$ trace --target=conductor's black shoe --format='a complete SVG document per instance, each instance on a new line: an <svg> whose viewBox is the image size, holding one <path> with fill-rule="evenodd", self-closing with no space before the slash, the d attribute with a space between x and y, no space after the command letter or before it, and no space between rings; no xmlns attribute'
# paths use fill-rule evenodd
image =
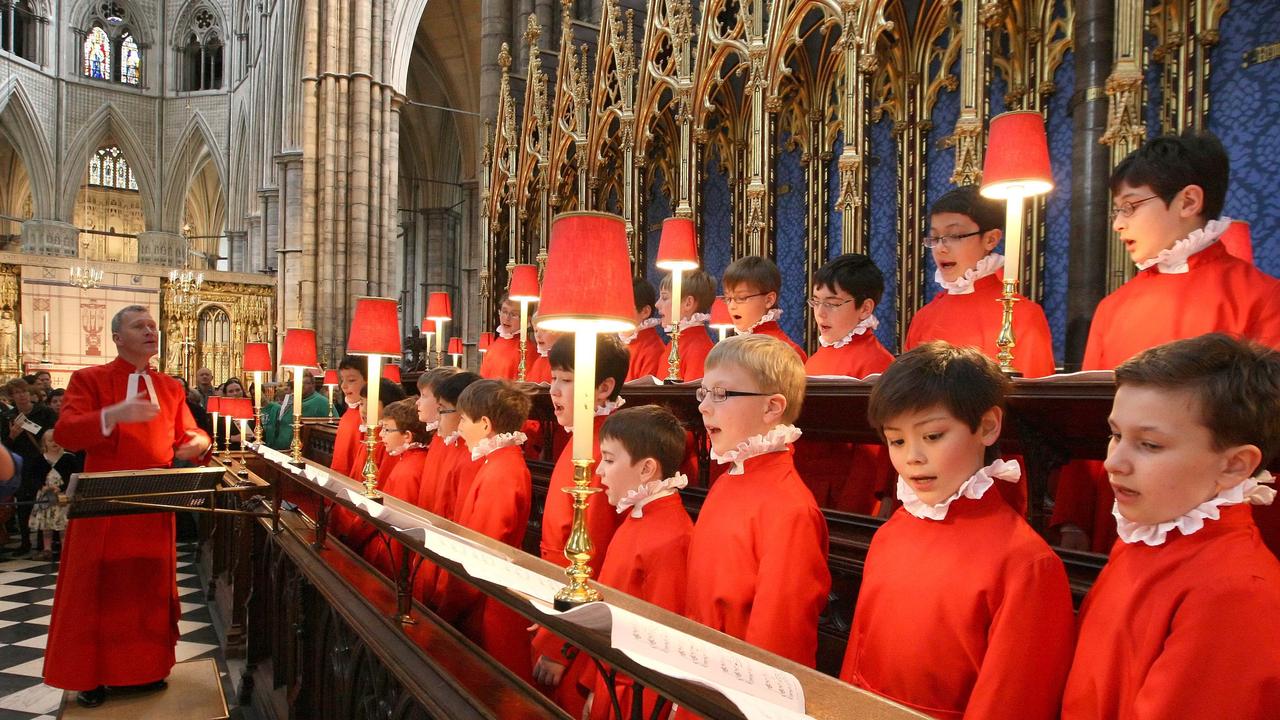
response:
<svg viewBox="0 0 1280 720"><path fill-rule="evenodd" d="M103 704L106 698L106 686L100 686L88 691L82 691L77 694L76 701L80 706L87 708L92 708Z"/></svg>
<svg viewBox="0 0 1280 720"><path fill-rule="evenodd" d="M123 686L109 686L110 693L117 694L139 694L159 691L167 688L167 681L163 679L149 683Z"/></svg>

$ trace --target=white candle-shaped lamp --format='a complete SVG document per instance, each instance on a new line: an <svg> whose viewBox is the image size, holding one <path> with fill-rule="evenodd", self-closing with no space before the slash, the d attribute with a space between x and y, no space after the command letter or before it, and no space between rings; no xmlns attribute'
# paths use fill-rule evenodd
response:
<svg viewBox="0 0 1280 720"><path fill-rule="evenodd" d="M221 406L225 399L220 396L212 396L206 399L206 411L212 418L212 425L214 432L214 442L212 448L216 453L219 449L216 443L217 439L219 424L219 420L222 410ZM223 445L225 450L225 439L224 437Z"/></svg>
<svg viewBox="0 0 1280 720"><path fill-rule="evenodd" d="M291 458L294 463L301 464L301 427L303 370L318 367L318 359L315 330L306 328L287 328L281 355L280 366L285 369L289 369L293 374L293 437L291 443Z"/></svg>
<svg viewBox="0 0 1280 720"><path fill-rule="evenodd" d="M517 265L512 268L508 295L509 299L519 304L520 314L520 337L517 379L523 382L526 378L526 359L528 344L528 312L530 303L537 302L540 295L540 291L537 266L533 265Z"/></svg>
<svg viewBox="0 0 1280 720"><path fill-rule="evenodd" d="M435 338L436 364L441 365L443 361L444 343L444 324L452 319L451 302L449 294L445 292L433 292L429 294L425 320L433 322Z"/></svg>
<svg viewBox="0 0 1280 720"><path fill-rule="evenodd" d="M246 372L252 372L254 380L254 392L253 405L255 417L255 438L258 442L262 442L262 386L265 376L273 370L272 359L269 345L264 342L251 342L246 344L244 349L243 368ZM242 444L246 441L242 433Z"/></svg>
<svg viewBox="0 0 1280 720"><path fill-rule="evenodd" d="M657 257L655 263L658 268L668 270L671 274L671 316L668 320L671 343L671 349L668 359L668 381L678 381L680 360L679 345L680 323L683 319L682 306L682 273L696 269L699 265L696 238L696 225L692 218L674 217L664 221Z"/></svg>
<svg viewBox="0 0 1280 720"><path fill-rule="evenodd" d="M395 299L378 297L358 297L348 338L347 353L368 356L366 416L367 433L365 440L367 454L362 473L365 485L365 496L371 499L382 499L377 490L377 467L375 453L380 418L379 408L383 358L389 356L400 357L401 351L397 305Z"/></svg>

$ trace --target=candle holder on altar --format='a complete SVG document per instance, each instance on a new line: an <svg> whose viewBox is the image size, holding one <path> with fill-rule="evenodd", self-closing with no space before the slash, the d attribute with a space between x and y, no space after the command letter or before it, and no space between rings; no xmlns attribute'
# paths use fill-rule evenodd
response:
<svg viewBox="0 0 1280 720"><path fill-rule="evenodd" d="M679 346L680 324L683 319L682 304L682 273L699 268L696 237L696 223L689 217L672 217L664 221L659 248L655 263L658 268L668 270L671 274L671 312L670 325L671 349L668 359L668 381L679 381Z"/></svg>
<svg viewBox="0 0 1280 720"><path fill-rule="evenodd" d="M595 550L586 526L586 512L591 496L601 490L590 487L595 413L595 359L598 334L626 332L636 329L625 223L621 217L592 211L562 214L554 219L537 326L550 331L574 334L573 427L572 447L574 468L574 487L564 489L573 497L573 524L564 552L571 565L565 570L569 582L555 596L555 606L561 610L600 599L600 593L586 584L592 573L589 563Z"/></svg>
<svg viewBox="0 0 1280 720"><path fill-rule="evenodd" d="M528 324L528 309L530 303L538 302L540 294L537 265L516 265L511 270L508 294L509 299L518 303L520 310L519 359L517 379L523 382L526 378L526 363Z"/></svg>
<svg viewBox="0 0 1280 720"><path fill-rule="evenodd" d="M292 400L293 410L292 428L293 432L290 448L292 463L302 465L301 444L302 386L304 369L318 368L316 337L314 329L300 328L287 328L280 363L281 367L292 371L293 396Z"/></svg>
<svg viewBox="0 0 1280 720"><path fill-rule="evenodd" d="M397 305L395 299L376 297L358 297L348 338L347 353L368 356L366 419L367 434L364 441L367 451L362 473L365 487L364 496L370 500L381 501L383 496L377 491L377 478L376 447L379 424L379 399L383 356L398 357L402 354ZM394 366L397 381L399 377L399 366Z"/></svg>
<svg viewBox="0 0 1280 720"><path fill-rule="evenodd" d="M243 360L243 371L253 373L254 383L254 392L253 403L255 424L254 429L254 438L259 443L263 442L262 431L262 387L264 376L272 372L273 367L270 349L266 342L251 342L245 344ZM247 439L242 432L242 447Z"/></svg>
<svg viewBox="0 0 1280 720"><path fill-rule="evenodd" d="M988 135L988 147L984 162L981 195L988 198L1006 201L1005 242L1005 259L1001 302L1003 306L1001 329L997 339L998 352L997 359L1002 371L1011 377L1018 374L1013 365L1013 350L1016 344L1013 317L1013 310L1019 285L1023 227L1023 208L1025 199L1047 193L1054 187L1052 178L1044 118L1036 111L1013 111L1000 114L991 120Z"/></svg>

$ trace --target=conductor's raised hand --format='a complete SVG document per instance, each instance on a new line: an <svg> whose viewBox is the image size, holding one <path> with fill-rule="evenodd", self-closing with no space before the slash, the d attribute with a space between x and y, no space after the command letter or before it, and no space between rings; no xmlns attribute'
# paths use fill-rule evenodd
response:
<svg viewBox="0 0 1280 720"><path fill-rule="evenodd" d="M159 408L151 402L145 392L140 391L139 393L104 409L108 424L113 425L123 423L141 423L148 422L159 414Z"/></svg>
<svg viewBox="0 0 1280 720"><path fill-rule="evenodd" d="M210 446L210 439L202 432L194 430L186 430L186 440L175 448L175 457L180 460L192 460L204 455Z"/></svg>

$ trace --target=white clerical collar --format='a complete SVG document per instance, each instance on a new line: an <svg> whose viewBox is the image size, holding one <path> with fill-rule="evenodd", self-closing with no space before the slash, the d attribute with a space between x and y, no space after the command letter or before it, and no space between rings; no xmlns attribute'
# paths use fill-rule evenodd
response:
<svg viewBox="0 0 1280 720"><path fill-rule="evenodd" d="M549 357L550 346L545 349L541 347L537 347L536 350L539 357L545 358Z"/></svg>
<svg viewBox="0 0 1280 720"><path fill-rule="evenodd" d="M519 333L518 332L507 332L501 324L495 327L495 334L502 339L509 340L517 338Z"/></svg>
<svg viewBox="0 0 1280 720"><path fill-rule="evenodd" d="M595 412L595 417L602 417L607 416L623 406L626 402L625 398L619 397L615 400L607 401L597 408ZM572 424L563 428L567 433L572 434L573 430Z"/></svg>
<svg viewBox="0 0 1280 720"><path fill-rule="evenodd" d="M415 448L424 448L427 446L422 443L416 442L411 442L395 450L387 450L386 455L393 457L397 457Z"/></svg>
<svg viewBox="0 0 1280 720"><path fill-rule="evenodd" d="M456 430L455 431L443 439L444 444L448 446L452 446L458 443L461 438L461 432Z"/></svg>
<svg viewBox="0 0 1280 720"><path fill-rule="evenodd" d="M641 331L656 327L661 324L661 318L657 317L651 317L639 323L635 331L616 334L618 338L625 347L635 340Z"/></svg>
<svg viewBox="0 0 1280 720"><path fill-rule="evenodd" d="M766 433L754 436L739 443L737 447L719 455L713 448L710 453L711 459L720 464L733 463L732 467L727 471L727 475L742 475L744 471L744 464L748 459L761 455L785 450L788 445L795 442L803 432L793 425L781 424Z"/></svg>
<svg viewBox="0 0 1280 720"><path fill-rule="evenodd" d="M643 507L652 502L665 497L673 495L688 485L687 477L683 474L678 472L669 478L649 481L629 491L618 503L615 511L620 514L631 508L630 516L634 518L643 518Z"/></svg>
<svg viewBox="0 0 1280 720"><path fill-rule="evenodd" d="M974 293L974 285L979 280L995 273L1004 266L1004 258L1002 254L992 252L978 261L974 267L970 268L959 278L954 281L944 281L941 270L935 270L934 281L952 295L961 295Z"/></svg>
<svg viewBox="0 0 1280 720"><path fill-rule="evenodd" d="M1195 229L1186 237L1175 242L1171 247L1161 251L1152 258L1135 263L1140 272L1156 265L1162 274L1183 274L1189 271L1188 258L1215 243L1231 224L1231 218L1223 217L1208 221L1204 228Z"/></svg>
<svg viewBox="0 0 1280 720"><path fill-rule="evenodd" d="M819 335L819 342L821 347L827 348L827 347L839 349L849 344L854 337L876 329L880 325L878 320L874 315L870 315L861 321L845 336L841 339L830 343L824 340Z"/></svg>
<svg viewBox="0 0 1280 720"><path fill-rule="evenodd" d="M1165 542L1170 531L1175 529L1185 537L1203 529L1206 520L1219 520L1221 507L1246 503L1254 505L1271 505L1276 496L1276 489L1266 486L1275 483L1275 478L1265 469L1258 475L1220 493L1176 519L1154 524L1141 524L1125 519L1119 511L1118 502L1113 505L1112 513L1117 522L1117 532L1122 541L1129 544L1141 542L1149 546L1159 546Z"/></svg>
<svg viewBox="0 0 1280 720"><path fill-rule="evenodd" d="M681 332L691 328L705 326L710 318L710 313L693 313L690 317L679 322L678 329Z"/></svg>
<svg viewBox="0 0 1280 720"><path fill-rule="evenodd" d="M149 396L149 402L155 407L159 408L160 406L154 384L150 375L150 367L145 370L132 372L128 377L125 401L138 395L140 383L144 385Z"/></svg>
<svg viewBox="0 0 1280 720"><path fill-rule="evenodd" d="M776 322L782 315L783 311L779 308L773 308L768 311L756 322L748 328L744 330L737 330L738 334L748 335L753 333L757 327L769 322Z"/></svg>
<svg viewBox="0 0 1280 720"><path fill-rule="evenodd" d="M502 448L521 445L527 440L527 436L521 432L515 432L498 434L478 441L475 446L471 448L471 460L476 461Z"/></svg>
<svg viewBox="0 0 1280 720"><path fill-rule="evenodd" d="M896 490L897 496L906 511L917 518L938 521L944 520L952 502L962 497L976 500L981 499L993 485L995 479L1016 483L1021 477L1021 468L1017 461L1005 461L998 458L995 462L979 470L967 480L948 498L937 504L928 504L921 500L907 482L899 474Z"/></svg>

